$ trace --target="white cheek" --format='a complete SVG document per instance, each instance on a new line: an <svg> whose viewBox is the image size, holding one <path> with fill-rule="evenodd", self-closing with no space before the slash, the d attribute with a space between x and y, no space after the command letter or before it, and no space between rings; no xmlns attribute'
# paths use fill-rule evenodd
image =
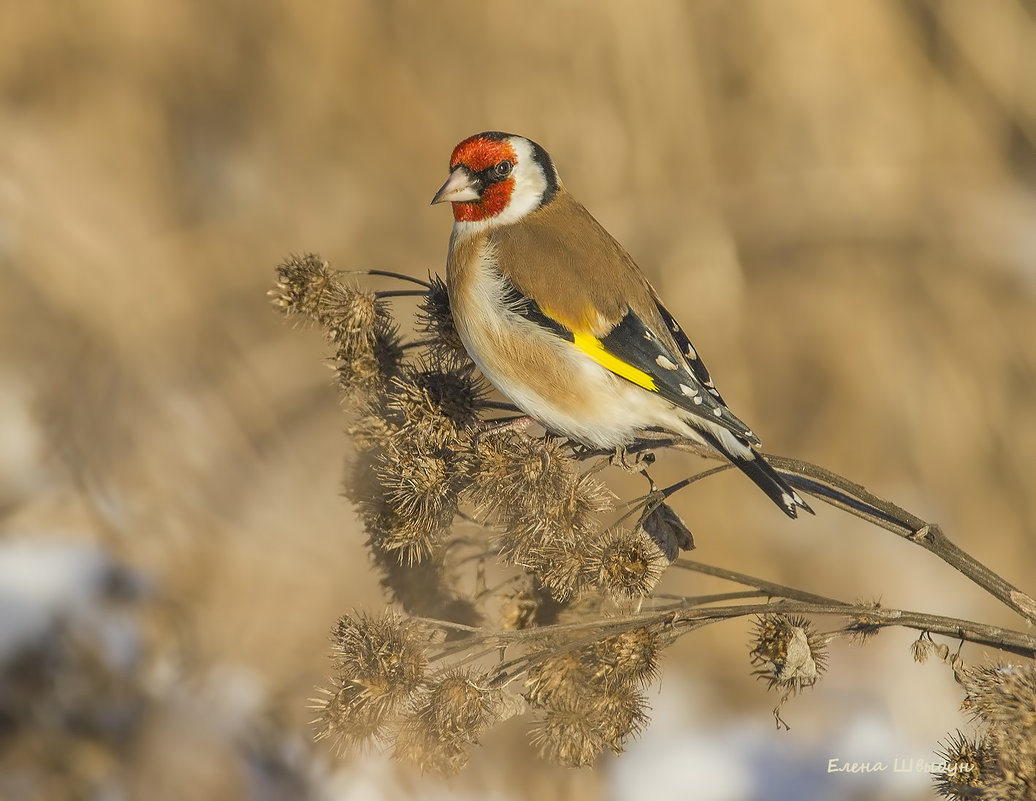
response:
<svg viewBox="0 0 1036 801"><path fill-rule="evenodd" d="M536 161L531 145L523 139L516 139L511 142L517 156L513 176L513 188L511 198L507 206L495 219L500 225L514 222L536 209L539 205L548 185L542 169Z"/></svg>

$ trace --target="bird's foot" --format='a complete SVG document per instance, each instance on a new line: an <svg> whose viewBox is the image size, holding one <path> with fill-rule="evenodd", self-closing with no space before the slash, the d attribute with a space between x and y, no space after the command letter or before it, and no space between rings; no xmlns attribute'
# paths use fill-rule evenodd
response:
<svg viewBox="0 0 1036 801"><path fill-rule="evenodd" d="M492 434L499 433L513 432L519 434L523 434L530 425L536 421L527 415L523 415L515 418L510 418L498 421L487 421L482 428L475 433L474 438L476 444L480 442L486 437Z"/></svg>
<svg viewBox="0 0 1036 801"><path fill-rule="evenodd" d="M655 460L655 454L651 452L636 451L632 455L632 463L630 459L631 454L627 453L625 446L619 444L609 459L609 463L631 473L644 473L647 467L651 466Z"/></svg>

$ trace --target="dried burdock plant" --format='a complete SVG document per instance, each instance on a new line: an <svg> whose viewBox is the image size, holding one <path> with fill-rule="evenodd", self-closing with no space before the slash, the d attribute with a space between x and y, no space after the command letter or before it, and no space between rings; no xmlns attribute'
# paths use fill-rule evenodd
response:
<svg viewBox="0 0 1036 801"><path fill-rule="evenodd" d="M595 583L600 590L616 597L639 599L648 597L661 578L663 571L672 561L653 538L642 528L630 530L622 528L608 531L605 535L582 546L586 551L591 583Z"/></svg>
<svg viewBox="0 0 1036 801"><path fill-rule="evenodd" d="M490 687L488 675L471 669L456 668L446 670L431 680L416 700L409 715L402 721L394 739L395 755L430 771L449 773L463 767L467 760L469 746L477 744L479 736L491 726L515 710L501 690Z"/></svg>
<svg viewBox="0 0 1036 801"><path fill-rule="evenodd" d="M958 730L947 738L940 746L937 752L942 764L934 776L936 789L939 794L949 799L968 799L990 797L987 793L997 779L996 758L988 740L984 737L973 739L968 737Z"/></svg>
<svg viewBox="0 0 1036 801"><path fill-rule="evenodd" d="M533 731L533 741L542 756L561 765L580 766L591 764L606 748L620 754L629 738L636 735L647 720L646 699L640 688L643 680L655 674L653 668L647 669L641 659L646 655L635 647L625 649L612 638L575 650L563 651L564 644L553 645L559 652L527 670L525 682L525 698L536 713L538 723ZM611 660L601 660L601 649Z"/></svg>
<svg viewBox="0 0 1036 801"><path fill-rule="evenodd" d="M670 630L663 626L654 625L630 629L619 634L599 640L592 646L592 660L595 670L595 677L614 683L630 684L642 688L654 681L660 674L660 663L661 653L671 640Z"/></svg>
<svg viewBox="0 0 1036 801"><path fill-rule="evenodd" d="M312 254L301 257L292 257L277 268L277 285L269 293L274 304L288 316L317 323L337 349L334 355L341 389L348 394L356 393L362 395L375 390L379 382L384 382L394 375L402 357L397 328L383 300L372 293L344 285L332 272L327 263Z"/></svg>
<svg viewBox="0 0 1036 801"><path fill-rule="evenodd" d="M278 268L273 303L291 318L317 324L330 342L355 453L344 488L366 529L367 545L388 596L402 611L342 617L332 635L333 676L318 702L318 735L347 750L378 743L425 770L451 772L463 767L482 734L499 721L526 710L533 717L532 742L544 758L563 765L590 765L605 751L619 752L647 723L646 687L659 676L662 652L676 639L707 625L734 618L756 620L748 656L755 672L778 696L775 719L791 696L816 684L828 665L828 644L837 637L865 640L891 625L920 632L911 649L917 663L934 654L956 673L981 732L975 739L956 734L943 744L944 768L936 777L938 791L950 798L1032 798L1036 779L1036 635L983 623L832 598L679 556L695 546L690 531L668 502L677 491L727 468L714 467L659 490L646 472L658 454L670 449L698 451L693 444L648 434L618 454L597 452L551 435L530 433L517 408L492 400L456 334L445 284L437 277L421 280L382 271L365 271L366 281L385 278L406 282L406 288L374 292L354 285L317 256L292 257ZM769 455L766 459L796 489L887 531L943 560L1031 624L1036 622L1036 601L953 544L939 528L818 465ZM736 589L710 595L657 594L658 582L690 572L726 579ZM980 644L1030 661L986 668L967 667L959 652L964 642ZM605 481L608 469L643 472L649 490L641 497L618 502ZM387 301L391 298L416 300L415 340L405 342Z"/></svg>
<svg viewBox="0 0 1036 801"><path fill-rule="evenodd" d="M975 737L970 738L958 732L948 738L940 753L945 765L936 778L938 792L948 799L996 799L1000 801L1028 801L1036 797L1036 665L1029 661L1025 664L1000 664L980 666L956 665L956 677L967 693L962 706L971 713L979 729Z"/></svg>
<svg viewBox="0 0 1036 801"><path fill-rule="evenodd" d="M421 300L416 318L416 330L426 336L423 342L436 363L448 367L462 367L470 362L454 323L450 309L447 288L444 281L437 277L431 277L425 297Z"/></svg>
<svg viewBox="0 0 1036 801"><path fill-rule="evenodd" d="M318 738L331 738L340 749L353 749L376 738L383 738L397 716L418 690L427 668L424 652L414 625L398 614L392 613L378 620L364 615L354 617L342 616L332 632L332 659L335 670L333 687L324 691L326 698L315 704L320 711Z"/></svg>
<svg viewBox="0 0 1036 801"><path fill-rule="evenodd" d="M774 711L775 720L784 725L779 713L781 707L788 698L806 688L814 686L821 676L826 667L828 655L826 638L816 633L809 619L798 615L769 614L758 617L750 658L755 669L754 674L767 682L770 689L776 689L781 693L780 701Z"/></svg>

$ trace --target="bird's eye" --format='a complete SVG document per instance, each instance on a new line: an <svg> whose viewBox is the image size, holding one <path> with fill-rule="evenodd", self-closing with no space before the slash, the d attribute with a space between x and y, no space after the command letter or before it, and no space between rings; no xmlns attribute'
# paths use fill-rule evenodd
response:
<svg viewBox="0 0 1036 801"><path fill-rule="evenodd" d="M504 160L495 165L494 169L494 173L497 178L505 178L511 173L513 166L509 160Z"/></svg>

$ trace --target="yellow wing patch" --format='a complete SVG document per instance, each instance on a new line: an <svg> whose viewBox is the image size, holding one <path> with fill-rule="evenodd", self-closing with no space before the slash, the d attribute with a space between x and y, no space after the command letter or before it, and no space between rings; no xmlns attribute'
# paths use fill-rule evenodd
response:
<svg viewBox="0 0 1036 801"><path fill-rule="evenodd" d="M553 320L561 324L571 332L591 332L607 325L599 313L591 306L586 306L577 318L562 314L559 310L552 307L539 306L543 313Z"/></svg>
<svg viewBox="0 0 1036 801"><path fill-rule="evenodd" d="M590 334L573 332L573 343L577 349L610 371L650 391L657 391L654 379L650 375L620 359L607 351L599 340Z"/></svg>

